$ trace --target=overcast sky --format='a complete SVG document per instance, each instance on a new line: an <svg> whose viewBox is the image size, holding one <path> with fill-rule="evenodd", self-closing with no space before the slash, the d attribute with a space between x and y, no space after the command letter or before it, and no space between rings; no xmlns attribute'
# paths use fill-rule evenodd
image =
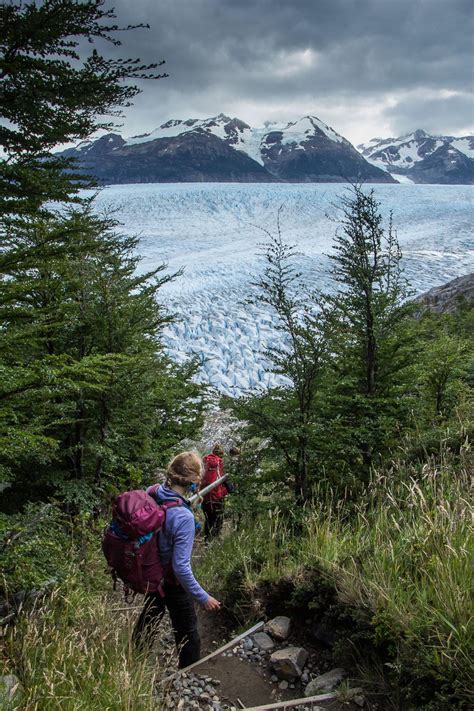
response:
<svg viewBox="0 0 474 711"><path fill-rule="evenodd" d="M312 113L356 144L376 136L398 136L420 127L434 133L461 135L474 132L473 73L474 0L117 0L114 4L120 24L147 22L152 28L123 33L122 56L136 56L146 61L166 59L164 69L170 76L164 80L143 82L143 93L136 98L134 106L127 110L122 133L127 136L150 131L171 118L206 118L222 112L258 127L266 121L290 121Z"/></svg>

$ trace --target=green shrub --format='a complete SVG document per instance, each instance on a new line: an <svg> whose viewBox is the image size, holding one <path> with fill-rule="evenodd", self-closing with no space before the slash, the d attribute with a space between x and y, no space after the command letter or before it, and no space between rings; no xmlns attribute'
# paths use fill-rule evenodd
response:
<svg viewBox="0 0 474 711"><path fill-rule="evenodd" d="M71 525L63 513L53 504L27 504L24 513L12 515L0 514L0 550L3 574L0 583L0 591L5 596L18 591L42 588L49 583L59 583L69 574L73 540Z"/></svg>

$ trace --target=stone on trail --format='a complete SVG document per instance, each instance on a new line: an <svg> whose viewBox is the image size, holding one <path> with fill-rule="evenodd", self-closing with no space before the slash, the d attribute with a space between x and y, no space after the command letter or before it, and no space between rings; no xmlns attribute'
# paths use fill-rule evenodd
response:
<svg viewBox="0 0 474 711"><path fill-rule="evenodd" d="M253 643L260 649L264 651L268 651L272 650L275 646L274 642L269 635L264 632L258 632L253 635Z"/></svg>
<svg viewBox="0 0 474 711"><path fill-rule="evenodd" d="M305 696L314 696L320 693L330 692L340 685L342 681L347 675L344 669L340 668L335 668L313 679L305 688Z"/></svg>
<svg viewBox="0 0 474 711"><path fill-rule="evenodd" d="M277 676L282 679L292 680L301 677L303 668L308 656L307 651L301 647L288 647L277 651L272 654L270 659L270 663Z"/></svg>
<svg viewBox="0 0 474 711"><path fill-rule="evenodd" d="M287 639L289 635L291 621L289 617L283 616L277 616L265 624L264 629L272 638L278 641L283 641Z"/></svg>

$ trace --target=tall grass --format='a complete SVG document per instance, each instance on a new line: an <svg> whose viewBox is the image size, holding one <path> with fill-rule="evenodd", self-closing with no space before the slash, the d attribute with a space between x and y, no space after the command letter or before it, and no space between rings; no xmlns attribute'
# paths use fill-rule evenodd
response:
<svg viewBox="0 0 474 711"><path fill-rule="evenodd" d="M89 586L76 569L62 586L58 588L35 609L20 617L5 641L6 660L3 664L3 673L13 673L20 679L20 688L8 707L9 711L150 711L160 709L159 701L154 693L154 682L159 669L151 666L146 659L137 657L130 645L130 630L132 619L129 611L117 611L119 600L112 601L100 589L101 585Z"/></svg>
<svg viewBox="0 0 474 711"><path fill-rule="evenodd" d="M399 672L425 678L432 678L455 689L456 696L467 703L474 685L471 670L473 627L472 584L473 558L472 539L472 500L469 495L471 488L472 454L467 444L458 456L445 452L422 465L410 465L395 461L388 470L376 474L357 507L349 502L335 501L325 492L303 513L303 524L295 536L289 527L279 527L278 518L265 518L247 523L237 534L229 535L221 547L215 546L203 564L201 572L209 580L221 585L220 594L227 596L226 584L231 570L241 570L240 598L245 600L261 581L284 576L293 578L295 587L315 568L336 591L339 601L352 609L363 609L371 621L374 639L388 641L394 649L393 665Z"/></svg>
<svg viewBox="0 0 474 711"><path fill-rule="evenodd" d="M397 642L399 657L418 661L420 676L430 672L455 684L466 700L473 685L470 664L473 634L472 581L473 562L472 539L472 505L469 499L470 481L467 466L456 467L445 457L441 463L425 465L422 472L393 469L388 476L376 478L352 519L345 522L335 518L321 525L322 511L309 517L307 534L304 538L298 558L300 564L309 565L317 561L337 587L340 599L352 606L363 606L373 614L372 622L380 637Z"/></svg>

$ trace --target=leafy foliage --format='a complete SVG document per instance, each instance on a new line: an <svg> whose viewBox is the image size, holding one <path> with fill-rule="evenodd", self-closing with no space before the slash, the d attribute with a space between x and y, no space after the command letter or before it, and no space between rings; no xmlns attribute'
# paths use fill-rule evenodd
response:
<svg viewBox="0 0 474 711"><path fill-rule="evenodd" d="M10 594L20 590L42 589L47 585L58 584L65 579L69 571L70 554L72 547L72 537L63 513L53 504L27 504L22 515L8 516L0 513L0 549L2 557L2 569L3 575L0 584L2 595L8 599Z"/></svg>
<svg viewBox="0 0 474 711"><path fill-rule="evenodd" d="M114 220L94 213L93 200L77 193L81 183L67 162L57 160L51 150L56 144L87 137L95 130L112 126L105 115L115 116L139 91L129 80L161 77L153 72L158 64L144 65L137 60L106 59L94 49L88 57L84 51L84 40L119 44L113 10L104 9L102 0L48 0L43 3L8 4L1 7L0 76L2 83L0 106L5 121L0 137L6 155L0 188L0 374L0 478L10 483L8 506L14 510L29 500L56 496L71 512L96 508L110 490L140 483L159 464L163 464L178 440L193 433L200 423L203 404L202 390L192 380L198 365L193 361L178 366L165 355L159 339L162 327L172 319L158 304L159 289L172 278L162 266L150 273L138 275L137 240L119 235Z"/></svg>

